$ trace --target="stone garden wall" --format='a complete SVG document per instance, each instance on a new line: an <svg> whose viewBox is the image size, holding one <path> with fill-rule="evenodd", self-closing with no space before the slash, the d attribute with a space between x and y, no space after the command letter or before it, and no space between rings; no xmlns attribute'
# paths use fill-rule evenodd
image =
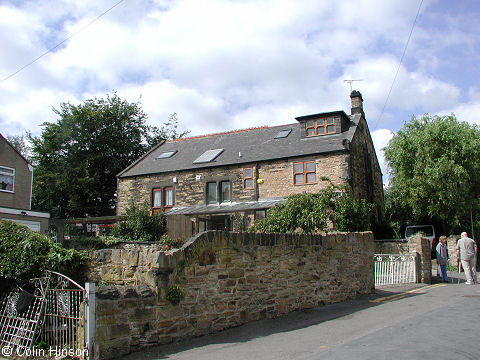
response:
<svg viewBox="0 0 480 360"><path fill-rule="evenodd" d="M91 252L90 281L101 281L97 288L96 307L96 331L95 358L102 359L115 358L146 346L158 345L194 336L202 335L263 318L271 318L293 311L346 300L361 294L371 293L374 288L373 256L374 246L372 233L340 233L324 235L300 235L233 233L209 231L191 239L182 249L166 252L157 244L125 244L119 249L96 250ZM167 290L172 284L179 284L185 295L177 306L165 299Z"/></svg>
<svg viewBox="0 0 480 360"><path fill-rule="evenodd" d="M409 253L409 245L407 240L401 239L390 239L386 240L375 240L375 254L404 254Z"/></svg>

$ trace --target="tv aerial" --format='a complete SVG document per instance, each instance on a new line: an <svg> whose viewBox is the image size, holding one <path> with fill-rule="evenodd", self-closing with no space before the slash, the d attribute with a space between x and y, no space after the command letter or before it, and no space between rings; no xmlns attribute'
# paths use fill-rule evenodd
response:
<svg viewBox="0 0 480 360"><path fill-rule="evenodd" d="M352 84L354 82L363 81L363 79L348 79L343 81L349 83L351 91L353 91Z"/></svg>

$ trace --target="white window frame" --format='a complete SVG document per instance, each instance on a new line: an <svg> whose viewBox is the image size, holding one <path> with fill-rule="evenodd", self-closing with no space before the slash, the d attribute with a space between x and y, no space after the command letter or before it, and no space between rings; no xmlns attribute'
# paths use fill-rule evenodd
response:
<svg viewBox="0 0 480 360"><path fill-rule="evenodd" d="M15 168L11 168L6 166L0 166L0 175L5 176L11 176L13 181L12 184L12 190L0 189L1 192L15 193ZM2 169L6 169L11 170L13 171L13 175L12 173L2 171Z"/></svg>

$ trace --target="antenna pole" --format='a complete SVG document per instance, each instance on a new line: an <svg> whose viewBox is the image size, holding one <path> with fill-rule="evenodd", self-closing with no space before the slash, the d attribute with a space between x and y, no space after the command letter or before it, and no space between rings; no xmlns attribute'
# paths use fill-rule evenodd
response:
<svg viewBox="0 0 480 360"><path fill-rule="evenodd" d="M349 83L351 91L353 91L352 84L353 82L362 81L364 80L362 79L348 79L343 81Z"/></svg>

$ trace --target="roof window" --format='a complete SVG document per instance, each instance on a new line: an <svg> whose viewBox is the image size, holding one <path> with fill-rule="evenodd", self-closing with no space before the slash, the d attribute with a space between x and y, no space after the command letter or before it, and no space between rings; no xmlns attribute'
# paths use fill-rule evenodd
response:
<svg viewBox="0 0 480 360"><path fill-rule="evenodd" d="M287 129L279 131L275 137L275 139L285 138L288 137L292 130L293 129Z"/></svg>
<svg viewBox="0 0 480 360"><path fill-rule="evenodd" d="M172 157L176 152L177 154L177 150L172 150L174 151L169 151L161 153L160 155L155 158L156 159L163 159Z"/></svg>
<svg viewBox="0 0 480 360"><path fill-rule="evenodd" d="M193 161L193 164L210 162L214 160L217 157L223 152L223 149L214 149L212 150L208 150L206 151L201 155Z"/></svg>

